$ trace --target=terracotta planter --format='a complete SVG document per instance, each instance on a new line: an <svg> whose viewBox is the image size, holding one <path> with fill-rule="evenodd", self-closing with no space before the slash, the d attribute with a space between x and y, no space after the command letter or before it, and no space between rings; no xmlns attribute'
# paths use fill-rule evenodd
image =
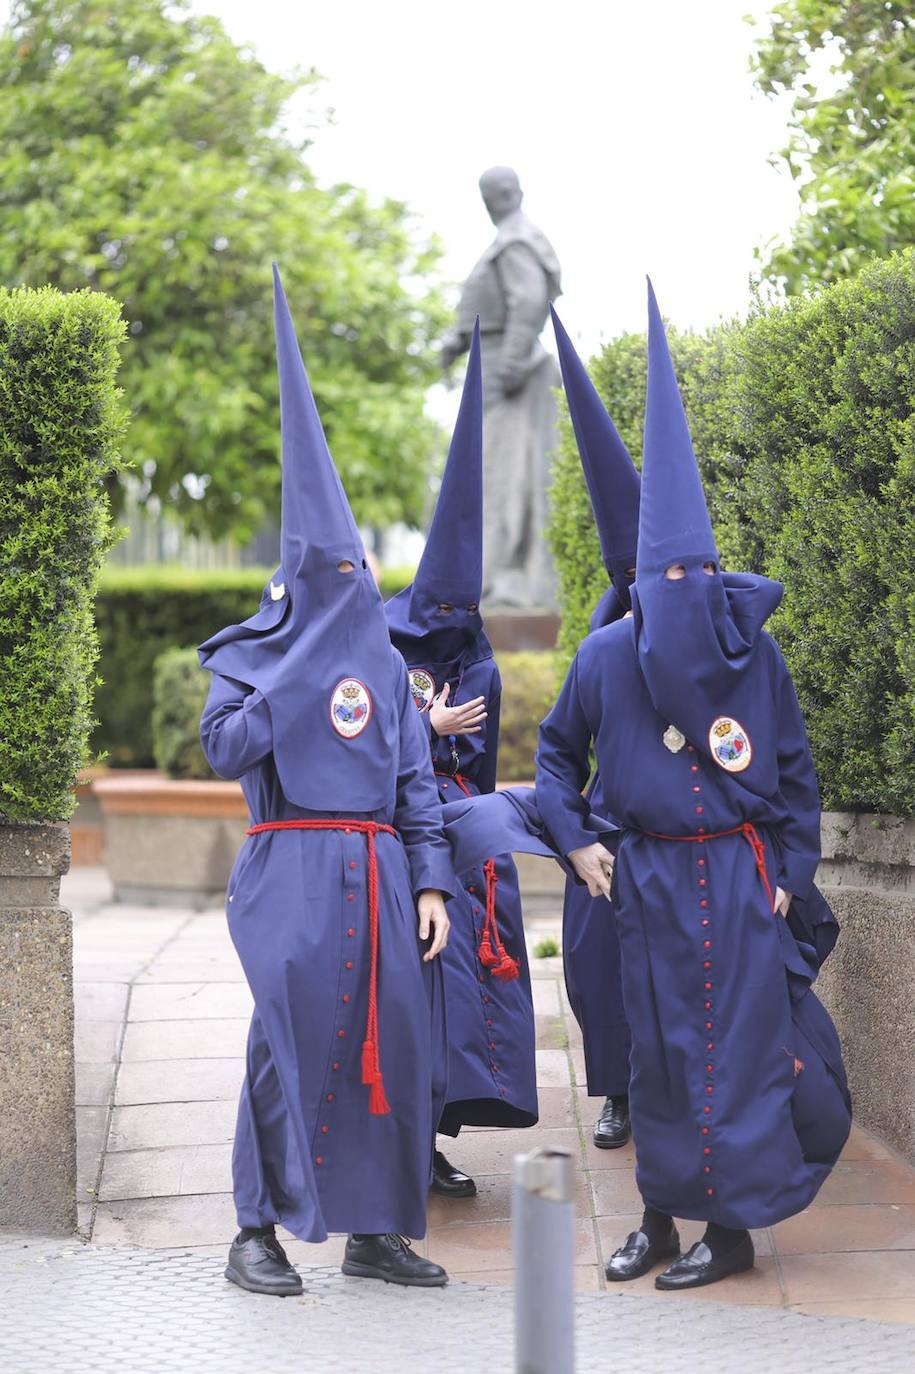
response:
<svg viewBox="0 0 915 1374"><path fill-rule="evenodd" d="M93 790L100 806L104 832L104 859L112 883L114 900L139 905L187 906L195 909L222 904L228 878L248 822L248 809L237 782L210 781L174 781L153 770L120 774L113 771L94 782Z"/></svg>

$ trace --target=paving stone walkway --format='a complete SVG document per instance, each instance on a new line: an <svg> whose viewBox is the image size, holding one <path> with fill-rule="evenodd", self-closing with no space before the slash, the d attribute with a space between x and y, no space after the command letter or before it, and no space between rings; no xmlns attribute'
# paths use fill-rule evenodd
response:
<svg viewBox="0 0 915 1374"><path fill-rule="evenodd" d="M92 1246L3 1246L3 1270L29 1293L49 1290L69 1313L72 1304L106 1312L114 1291L180 1344L171 1316L180 1311L217 1361L159 1362L122 1332L118 1364L74 1362L72 1368L222 1369L216 1354L244 1326L256 1350L256 1330L307 1329L309 1352L360 1326L360 1311L377 1316L397 1359L372 1347L373 1369L403 1368L402 1352L428 1328L431 1352L485 1333L487 1346L462 1367L491 1371L510 1367L511 1301L511 1283L510 1172L514 1153L545 1143L569 1147L577 1162L577 1263L580 1369L597 1368L598 1345L625 1333L644 1354L628 1369L656 1368L661 1346L669 1353L701 1337L703 1371L736 1369L738 1351L750 1339L757 1369L791 1370L790 1350L816 1350L816 1370L866 1365L874 1371L915 1368L915 1239L915 1170L857 1128L843 1159L813 1208L756 1238L758 1265L752 1273L692 1294L657 1296L650 1277L606 1293L602 1264L639 1217L631 1149L598 1152L589 1140L598 1102L586 1096L580 1036L566 1001L559 959L533 960L541 1123L530 1131L470 1130L448 1146L449 1156L478 1179L479 1197L468 1202L431 1199L428 1236L418 1247L458 1280L438 1295L416 1295L343 1280L338 1271L342 1237L311 1247L290 1239L287 1249L306 1277L306 1296L285 1304L247 1299L219 1278L234 1219L230 1193L230 1149L251 1002L219 911L199 912L111 906L103 871L77 868L64 883L64 898L75 912L81 1234ZM555 903L528 911L530 943L559 930ZM270 1369L355 1368L339 1350L339 1363L270 1363ZM685 1222L680 1231L687 1245L700 1234L701 1225ZM54 1358L34 1368L69 1369ZM756 1356L781 1350L768 1364ZM16 1374L32 1367L12 1361Z"/></svg>

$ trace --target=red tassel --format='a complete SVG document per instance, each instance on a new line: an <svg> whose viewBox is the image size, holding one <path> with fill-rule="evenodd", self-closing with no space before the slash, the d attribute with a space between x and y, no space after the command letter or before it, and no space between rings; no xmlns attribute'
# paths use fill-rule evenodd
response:
<svg viewBox="0 0 915 1374"><path fill-rule="evenodd" d="M376 1075L375 1065L377 1056L376 1045L367 1039L362 1045L362 1085L368 1085L373 1083Z"/></svg>
<svg viewBox="0 0 915 1374"><path fill-rule="evenodd" d="M389 1114L391 1110L385 1094L382 1075L380 1071L371 1085L369 1100L369 1113L373 1115Z"/></svg>
<svg viewBox="0 0 915 1374"><path fill-rule="evenodd" d="M481 963L486 967L491 968L499 963L499 958L493 951L489 933L487 929L484 933L479 946L479 958Z"/></svg>
<svg viewBox="0 0 915 1374"><path fill-rule="evenodd" d="M519 966L516 960L507 954L503 947L500 950L501 957L496 968L493 971L493 976L503 981L510 981L516 979L520 976Z"/></svg>

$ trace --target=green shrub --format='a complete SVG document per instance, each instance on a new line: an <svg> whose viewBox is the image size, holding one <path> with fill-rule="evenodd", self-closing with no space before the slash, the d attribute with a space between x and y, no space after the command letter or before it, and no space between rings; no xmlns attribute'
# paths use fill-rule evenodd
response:
<svg viewBox="0 0 915 1374"><path fill-rule="evenodd" d="M721 326L704 336L672 335L672 345L724 565L763 572L786 583L785 601L770 625L790 665L807 724L827 808L915 814L915 253L911 250L866 267L859 275L807 297L757 313L744 325ZM564 612L562 648L568 658L587 627L587 613L603 586L587 499L568 432L557 465L552 537L560 570ZM644 388L644 341L636 335L612 341L594 363L594 378L624 437L638 456Z"/></svg>
<svg viewBox="0 0 915 1374"><path fill-rule="evenodd" d="M499 781L529 781L533 778L538 726L552 704L558 686L554 654L547 652L508 652L497 655L503 685L501 707L499 753Z"/></svg>
<svg viewBox="0 0 915 1374"><path fill-rule="evenodd" d="M152 728L155 765L173 779L206 779L214 776L204 756L199 737L199 723L212 677L199 664L196 647L167 650L156 659L154 667Z"/></svg>
<svg viewBox="0 0 915 1374"><path fill-rule="evenodd" d="M66 295L48 289L0 291L0 731L0 815L11 821L67 819L73 810L72 782L87 759L97 646L92 617L92 601L100 566L113 538L104 481L121 467L118 450L125 428L125 411L115 383L124 328L118 303L101 293L79 292Z"/></svg>
<svg viewBox="0 0 915 1374"><path fill-rule="evenodd" d="M560 954L561 950L559 942L553 937L543 937L534 947L534 956L537 958L548 958L555 957Z"/></svg>
<svg viewBox="0 0 915 1374"><path fill-rule="evenodd" d="M200 643L222 627L245 619L256 611L263 588L273 569L194 571L167 565L152 565L133 568L106 568L95 604L101 650L99 686L95 702L99 722L94 745L107 752L111 765L118 767L147 767L154 763L152 724L154 663L165 650ZM382 579L382 593L388 597L405 585L413 574L407 569L387 570Z"/></svg>

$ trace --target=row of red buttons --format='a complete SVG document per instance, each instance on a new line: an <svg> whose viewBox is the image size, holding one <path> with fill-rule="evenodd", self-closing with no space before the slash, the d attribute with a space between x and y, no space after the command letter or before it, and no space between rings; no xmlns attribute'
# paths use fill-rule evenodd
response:
<svg viewBox="0 0 915 1374"><path fill-rule="evenodd" d="M703 1024L707 1032L714 1030L711 1018L713 984L711 979L712 963L710 956L702 959L704 993L708 994L703 1000L703 1007L707 1018ZM702 940L702 948L706 956L713 946L710 936L710 918L704 914L700 919L700 927L704 933ZM701 855L696 862L699 871L698 886L704 893L708 886L706 871L707 866L705 857ZM714 1071L714 1062L709 1057L704 1067L709 1078L706 1084L706 1095L711 1098L714 1093L714 1084L711 1077ZM709 899L703 894L699 899L699 907L702 912L709 910ZM690 785L693 795L701 795L701 784L697 780ZM695 777L700 771L698 762L690 762L690 774ZM712 1147L706 1143L703 1147L703 1157L707 1159L712 1153ZM710 1056L715 1043L709 1038L706 1042L706 1053ZM707 1102L703 1108L703 1115L710 1116L712 1112L712 1104ZM704 806L700 803L695 806L696 816L704 816ZM702 1136L707 1138L710 1134L710 1125L704 1125L701 1129ZM703 837L707 831L705 825L699 825L696 836ZM713 1170L708 1162L703 1165L703 1172L707 1177ZM705 1191L709 1197L714 1195L714 1187L708 1186ZM687 745L688 754L692 756L695 752L694 746ZM698 843L705 843L700 837Z"/></svg>
<svg viewBox="0 0 915 1374"><path fill-rule="evenodd" d="M320 1133L325 1136L329 1134L330 1128L329 1124L325 1122L320 1125ZM354 967L354 960L344 960L344 969L350 973ZM356 928L350 926L346 931L347 938L354 939L357 933ZM331 1065L332 1072L337 1073L341 1070L341 1062L334 1060ZM335 1093L330 1091L325 1094L325 1101L332 1104L335 1100ZM345 1005L350 1003L352 994L344 993L341 997L341 1002ZM322 1166L325 1162L325 1156L318 1154L315 1158L315 1165ZM338 1039L345 1039L346 1031L342 1027L337 1029L336 1035ZM351 860L348 864L350 871L358 868L357 861ZM347 892L346 897L348 901L354 901L355 893ZM352 831L346 830L344 834L350 834Z"/></svg>

